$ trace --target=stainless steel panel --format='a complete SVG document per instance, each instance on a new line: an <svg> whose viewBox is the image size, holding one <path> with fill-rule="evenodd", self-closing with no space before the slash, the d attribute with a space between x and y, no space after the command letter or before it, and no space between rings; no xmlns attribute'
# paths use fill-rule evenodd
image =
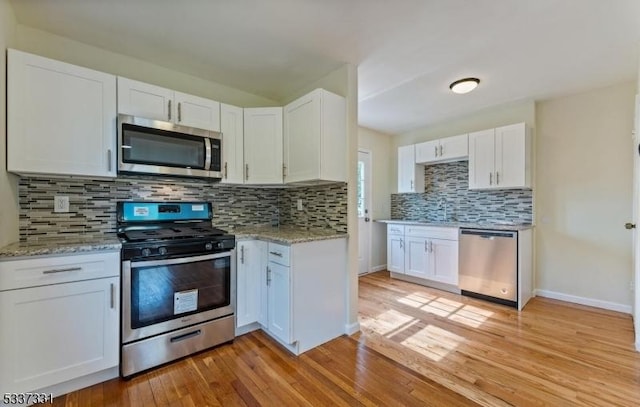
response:
<svg viewBox="0 0 640 407"><path fill-rule="evenodd" d="M136 373L217 345L226 342L231 341L234 337L235 332L234 315L199 324L175 331L122 346L121 359L121 376L126 377Z"/></svg>
<svg viewBox="0 0 640 407"><path fill-rule="evenodd" d="M231 270L230 281L231 297L231 305L181 317L155 324L135 329L131 329L131 277L132 261L122 261L122 316L121 320L122 326L122 343L126 343L159 334L176 329L216 318L233 314L235 308L236 286L236 265L234 251L230 251L210 255L151 261L134 262L134 265L139 267L146 266L168 264L183 264L191 262L218 258L227 256L231 258L230 264Z"/></svg>
<svg viewBox="0 0 640 407"><path fill-rule="evenodd" d="M459 289L511 301L517 301L517 232L512 232L485 230L471 230L461 229L459 241Z"/></svg>

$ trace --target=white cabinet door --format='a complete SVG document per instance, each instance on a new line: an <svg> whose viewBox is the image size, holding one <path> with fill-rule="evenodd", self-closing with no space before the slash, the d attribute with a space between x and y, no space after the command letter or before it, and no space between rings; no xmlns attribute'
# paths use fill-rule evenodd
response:
<svg viewBox="0 0 640 407"><path fill-rule="evenodd" d="M469 133L469 189L485 189L494 187L495 178L494 174L495 168L495 142L494 129L491 129L477 132Z"/></svg>
<svg viewBox="0 0 640 407"><path fill-rule="evenodd" d="M424 166L415 164L415 145L409 145L407 146L402 146L398 148L398 193L417 192L424 193Z"/></svg>
<svg viewBox="0 0 640 407"><path fill-rule="evenodd" d="M219 132L220 130L220 103L209 99L183 93L175 91L174 94L174 102L176 106L176 110L175 123L186 126Z"/></svg>
<svg viewBox="0 0 640 407"><path fill-rule="evenodd" d="M528 140L525 123L518 124L500 127L495 129L495 186L498 188L526 188L530 187L529 151Z"/></svg>
<svg viewBox="0 0 640 407"><path fill-rule="evenodd" d="M291 343L291 295L290 268L273 262L269 262L268 283L268 330L275 336L286 343Z"/></svg>
<svg viewBox="0 0 640 407"><path fill-rule="evenodd" d="M431 239L429 245L431 257L429 279L453 285L458 285L458 241L435 239Z"/></svg>
<svg viewBox="0 0 640 407"><path fill-rule="evenodd" d="M468 135L466 134L440 139L440 146L438 150L439 155L438 159L444 161L462 160L468 157Z"/></svg>
<svg viewBox="0 0 640 407"><path fill-rule="evenodd" d="M168 89L158 86L137 81L122 77L118 77L118 113L126 114L134 116L163 121L174 121L176 113L176 107L173 101L174 94L173 90Z"/></svg>
<svg viewBox="0 0 640 407"><path fill-rule="evenodd" d="M0 336L0 392L29 392L117 366L119 357L119 277L114 277L0 292L0 326L4 327Z"/></svg>
<svg viewBox="0 0 640 407"><path fill-rule="evenodd" d="M322 180L329 181L346 181L346 105L345 98L322 89L318 89L288 104L284 109L284 149L285 179L287 183Z"/></svg>
<svg viewBox="0 0 640 407"><path fill-rule="evenodd" d="M401 273L405 273L405 252L404 239L403 235L388 235L387 250L387 258L388 260L387 269L392 272Z"/></svg>
<svg viewBox="0 0 640 407"><path fill-rule="evenodd" d="M239 327L256 322L259 320L262 303L261 298L261 289L263 269L266 267L266 251L267 243L259 240L250 240L248 241L238 241L236 250L237 262L236 271L237 281L236 288L237 292L236 303L236 325Z"/></svg>
<svg viewBox="0 0 640 407"><path fill-rule="evenodd" d="M28 174L33 173L66 175L116 177L116 76L10 49L8 53L7 92L7 169L11 172Z"/></svg>
<svg viewBox="0 0 640 407"><path fill-rule="evenodd" d="M245 183L252 184L283 184L283 123L281 106L271 108L252 108L244 109L244 137L245 169Z"/></svg>
<svg viewBox="0 0 640 407"><path fill-rule="evenodd" d="M415 163L427 163L431 162L438 161L439 157L438 156L440 144L439 139L430 141L419 143L415 145Z"/></svg>
<svg viewBox="0 0 640 407"><path fill-rule="evenodd" d="M405 264L405 274L408 275L421 278L428 278L430 270L430 258L428 250L428 244L427 239L418 237L406 237Z"/></svg>
<svg viewBox="0 0 640 407"><path fill-rule="evenodd" d="M220 104L220 124L222 135L222 168L223 176L221 182L231 184L242 184L244 181L244 128L243 109L241 108L225 104Z"/></svg>

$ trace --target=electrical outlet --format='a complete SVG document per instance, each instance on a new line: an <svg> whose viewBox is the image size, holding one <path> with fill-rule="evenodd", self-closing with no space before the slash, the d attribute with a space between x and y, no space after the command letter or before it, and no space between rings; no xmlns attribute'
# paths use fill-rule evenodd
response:
<svg viewBox="0 0 640 407"><path fill-rule="evenodd" d="M297 210L302 211L303 209L303 201L302 199L298 199L297 202Z"/></svg>
<svg viewBox="0 0 640 407"><path fill-rule="evenodd" d="M59 213L64 213L69 212L69 197L67 196L54 196L54 212Z"/></svg>

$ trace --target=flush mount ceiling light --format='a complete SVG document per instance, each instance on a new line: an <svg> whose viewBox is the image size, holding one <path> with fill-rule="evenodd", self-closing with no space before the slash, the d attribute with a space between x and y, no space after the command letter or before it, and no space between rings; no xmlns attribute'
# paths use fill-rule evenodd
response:
<svg viewBox="0 0 640 407"><path fill-rule="evenodd" d="M471 78L466 78L458 80L450 84L450 89L455 93L460 94L464 94L469 92L475 89L478 85L480 81L478 78L473 78L469 77Z"/></svg>

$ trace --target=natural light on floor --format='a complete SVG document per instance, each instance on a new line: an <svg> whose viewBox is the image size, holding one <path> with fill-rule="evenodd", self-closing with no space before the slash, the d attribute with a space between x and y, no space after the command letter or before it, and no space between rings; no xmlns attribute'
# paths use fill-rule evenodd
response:
<svg viewBox="0 0 640 407"><path fill-rule="evenodd" d="M439 361L461 344L465 338L432 324L425 325L421 320L394 309L389 309L373 318L365 317L361 319L361 325L376 333L392 340L435 361ZM493 312L471 305L466 305L457 301L429 294L414 292L396 300L399 303L442 318L446 318L469 327L476 328L482 325L492 316Z"/></svg>

